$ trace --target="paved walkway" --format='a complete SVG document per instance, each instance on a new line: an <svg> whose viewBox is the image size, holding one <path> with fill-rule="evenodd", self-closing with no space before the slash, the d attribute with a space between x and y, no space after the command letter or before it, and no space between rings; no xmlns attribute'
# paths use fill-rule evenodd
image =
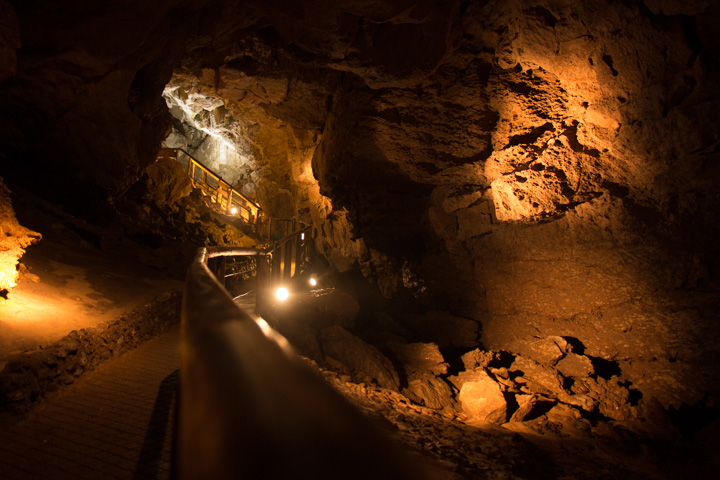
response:
<svg viewBox="0 0 720 480"><path fill-rule="evenodd" d="M137 349L106 363L82 377L74 384L36 409L28 418L0 432L0 478L9 480L46 479L165 479L170 478L172 437L175 397L179 364L179 327L173 330L145 343Z"/></svg>

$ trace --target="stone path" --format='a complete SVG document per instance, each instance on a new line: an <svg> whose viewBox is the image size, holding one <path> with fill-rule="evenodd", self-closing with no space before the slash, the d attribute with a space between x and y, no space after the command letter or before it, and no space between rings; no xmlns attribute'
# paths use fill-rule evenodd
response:
<svg viewBox="0 0 720 480"><path fill-rule="evenodd" d="M44 479L166 479L170 477L175 396L180 361L179 350L179 326L173 330L147 342L138 348L117 359L105 363L35 410L28 418L0 431L0 478L9 480Z"/></svg>

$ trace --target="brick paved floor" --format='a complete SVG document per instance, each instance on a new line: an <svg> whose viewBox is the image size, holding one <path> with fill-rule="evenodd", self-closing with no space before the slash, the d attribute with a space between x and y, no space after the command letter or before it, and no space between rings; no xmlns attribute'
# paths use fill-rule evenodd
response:
<svg viewBox="0 0 720 480"><path fill-rule="evenodd" d="M15 480L38 479L166 479L170 477L171 455L175 397L179 364L179 327L152 340L119 358L109 361L81 378L77 382L35 409L28 418L0 431L0 479Z"/></svg>

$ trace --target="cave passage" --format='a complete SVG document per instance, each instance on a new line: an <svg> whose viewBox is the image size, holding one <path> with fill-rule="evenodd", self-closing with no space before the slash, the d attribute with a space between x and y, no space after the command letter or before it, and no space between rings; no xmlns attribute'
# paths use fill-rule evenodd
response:
<svg viewBox="0 0 720 480"><path fill-rule="evenodd" d="M101 7L84 0L62 2L0 0L0 418L17 427L40 405L81 384L86 374L178 325L185 278L199 248L256 249L262 261L234 258L207 265L237 303L251 302L260 277L267 292L286 287L286 300L267 295L263 318L329 384L371 417L380 418L396 441L410 447L454 479L493 474L526 478L684 478L717 469L720 419L720 253L720 132L718 121L720 7L713 2L592 0L579 4L549 0L438 1L340 0L334 2L241 0L141 2L106 0ZM11 447L0 447L0 464L18 478L32 477Z"/></svg>

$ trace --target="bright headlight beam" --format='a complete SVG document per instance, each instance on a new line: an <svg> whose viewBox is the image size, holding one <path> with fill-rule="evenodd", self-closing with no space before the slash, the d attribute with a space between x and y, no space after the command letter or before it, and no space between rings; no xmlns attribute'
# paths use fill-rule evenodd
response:
<svg viewBox="0 0 720 480"><path fill-rule="evenodd" d="M230 213L233 215L237 214L237 209L236 207L232 207L230 210Z"/></svg>
<svg viewBox="0 0 720 480"><path fill-rule="evenodd" d="M276 291L275 293L276 297L279 301L286 301L289 296L289 292L287 288L283 287L279 287Z"/></svg>
<svg viewBox="0 0 720 480"><path fill-rule="evenodd" d="M313 277L312 276L309 280L309 284L314 287L315 286L317 286L317 279Z"/></svg>

